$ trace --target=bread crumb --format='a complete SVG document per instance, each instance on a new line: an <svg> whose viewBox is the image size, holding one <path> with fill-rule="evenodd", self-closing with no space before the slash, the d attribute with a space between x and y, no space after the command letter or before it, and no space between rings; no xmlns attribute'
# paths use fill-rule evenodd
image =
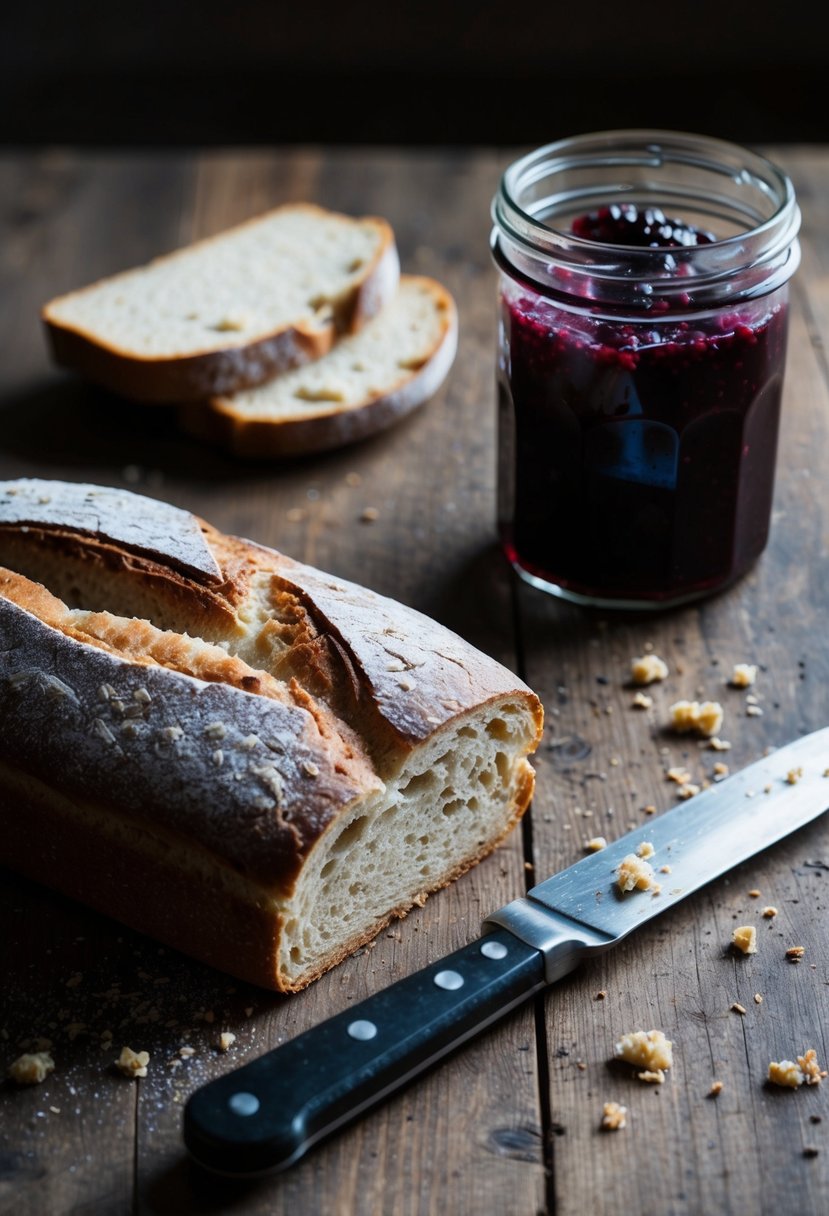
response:
<svg viewBox="0 0 829 1216"><path fill-rule="evenodd" d="M659 872L667 875L672 872L672 867L666 863L665 865L661 866Z"/></svg>
<svg viewBox="0 0 829 1216"><path fill-rule="evenodd" d="M610 1131L623 1129L626 1125L626 1120L627 1108L615 1102L605 1102L603 1106L601 1125L602 1130Z"/></svg>
<svg viewBox="0 0 829 1216"><path fill-rule="evenodd" d="M757 888L753 888L748 891L749 897L753 898L757 898L761 895L761 891Z"/></svg>
<svg viewBox="0 0 829 1216"><path fill-rule="evenodd" d="M720 781L729 775L729 766L723 762L715 762L713 769L713 776L715 781Z"/></svg>
<svg viewBox="0 0 829 1216"><path fill-rule="evenodd" d="M665 1080L665 1073L661 1068L654 1070L646 1070L637 1074L638 1080L648 1083L659 1084L663 1084Z"/></svg>
<svg viewBox="0 0 829 1216"><path fill-rule="evenodd" d="M762 916L767 919L770 919L774 917L778 914L778 909L774 906L770 905L763 908L762 912Z"/></svg>
<svg viewBox="0 0 829 1216"><path fill-rule="evenodd" d="M289 509L286 513L286 518L289 523L298 523L304 520L306 513L304 508L295 507Z"/></svg>
<svg viewBox="0 0 829 1216"><path fill-rule="evenodd" d="M135 1052L128 1046L124 1046L119 1057L115 1062L116 1067L126 1076L132 1078L142 1078L147 1076L147 1068L150 1058L149 1053L145 1051Z"/></svg>
<svg viewBox="0 0 829 1216"><path fill-rule="evenodd" d="M756 665L741 663L734 666L730 682L732 686L739 688L744 688L752 686L755 683L758 669Z"/></svg>
<svg viewBox="0 0 829 1216"><path fill-rule="evenodd" d="M656 806L652 804L647 804L643 809L644 813L648 815L652 815L656 813Z"/></svg>
<svg viewBox="0 0 829 1216"><path fill-rule="evenodd" d="M672 1065L672 1042L667 1039L661 1030L651 1030L650 1032L638 1031L627 1033L614 1045L614 1057L648 1070L669 1070Z"/></svg>
<svg viewBox="0 0 829 1216"><path fill-rule="evenodd" d="M795 784L803 777L803 771L802 767L797 767L789 770L786 775L786 782L791 785Z"/></svg>
<svg viewBox="0 0 829 1216"><path fill-rule="evenodd" d="M759 1005L763 1003L763 996L759 993L755 993L754 998L754 1002Z"/></svg>
<svg viewBox="0 0 829 1216"><path fill-rule="evenodd" d="M648 859L654 855L655 851L654 847L651 842L646 841L642 841L637 848L637 856L644 859Z"/></svg>
<svg viewBox="0 0 829 1216"><path fill-rule="evenodd" d="M619 864L616 870L618 885L621 891L626 892L637 890L651 890L654 885L654 877L653 870L650 864L632 853L625 856Z"/></svg>
<svg viewBox="0 0 829 1216"><path fill-rule="evenodd" d="M723 723L724 711L720 703L710 701L702 702L682 700L673 704L669 709L671 728L678 733L693 731L705 736L716 736Z"/></svg>
<svg viewBox="0 0 829 1216"><path fill-rule="evenodd" d="M805 955L805 947L801 946L794 946L786 949L786 957L792 960L798 961Z"/></svg>
<svg viewBox="0 0 829 1216"><path fill-rule="evenodd" d="M219 1048L222 1052L227 1052L236 1040L236 1036L234 1033L227 1031L221 1033L218 1044Z"/></svg>
<svg viewBox="0 0 829 1216"><path fill-rule="evenodd" d="M685 783L676 790L677 797L686 800L697 795L700 791L700 786L692 783Z"/></svg>
<svg viewBox="0 0 829 1216"><path fill-rule="evenodd" d="M634 696L631 703L632 707L635 708L645 710L652 708L653 704L653 698L641 691L638 691Z"/></svg>
<svg viewBox="0 0 829 1216"><path fill-rule="evenodd" d="M732 935L732 943L744 954L753 954L757 953L756 942L756 927L747 925L734 928Z"/></svg>
<svg viewBox="0 0 829 1216"><path fill-rule="evenodd" d="M195 1049L191 1046L186 1045L179 1048L178 1054L183 1059L187 1059L191 1058L196 1054Z"/></svg>
<svg viewBox="0 0 829 1216"><path fill-rule="evenodd" d="M819 1084L823 1078L827 1076L827 1070L822 1070L817 1062L816 1051L813 1049L808 1049L803 1056L797 1057L797 1063L804 1075L805 1081L807 1085L812 1085Z"/></svg>
<svg viewBox="0 0 829 1216"><path fill-rule="evenodd" d="M720 752L731 750L732 746L730 742L726 741L714 736L708 741L708 747L712 750Z"/></svg>
<svg viewBox="0 0 829 1216"><path fill-rule="evenodd" d="M779 1062L770 1062L768 1068L768 1080L777 1085L792 1088L796 1088L802 1085L805 1078L801 1069L794 1061L783 1060Z"/></svg>
<svg viewBox="0 0 829 1216"><path fill-rule="evenodd" d="M378 508L371 506L364 508L359 517L362 522L374 522L378 520L380 513Z"/></svg>
<svg viewBox="0 0 829 1216"><path fill-rule="evenodd" d="M8 1076L19 1085L32 1085L42 1083L48 1074L54 1070L55 1066L53 1058L45 1051L31 1053L24 1053L14 1060L8 1069Z"/></svg>
<svg viewBox="0 0 829 1216"><path fill-rule="evenodd" d="M596 836L586 841L584 846L586 851L591 852L597 852L602 850L607 847L607 841L605 837L601 836Z"/></svg>
<svg viewBox="0 0 829 1216"><path fill-rule="evenodd" d="M748 704L746 708L746 716L751 717L756 717L763 716L763 710L759 705L753 704Z"/></svg>
<svg viewBox="0 0 829 1216"><path fill-rule="evenodd" d="M599 990L595 995L594 1000L602 1000L606 999L607 995L607 990Z"/></svg>
<svg viewBox="0 0 829 1216"><path fill-rule="evenodd" d="M741 1015L745 1015L747 1011L745 1007L738 1002L734 1002L730 1007L730 1010L737 1013Z"/></svg>
<svg viewBox="0 0 829 1216"><path fill-rule="evenodd" d="M723 1088L723 1082L719 1080L715 1080L711 1085L708 1094L709 1097L715 1097L719 1095Z"/></svg>
<svg viewBox="0 0 829 1216"><path fill-rule="evenodd" d="M631 661L631 676L634 683L643 686L655 682L665 680L669 674L667 664L654 653L648 653Z"/></svg>
<svg viewBox="0 0 829 1216"><path fill-rule="evenodd" d="M680 785L684 785L690 781L690 772L680 766L668 768L666 775L667 779Z"/></svg>

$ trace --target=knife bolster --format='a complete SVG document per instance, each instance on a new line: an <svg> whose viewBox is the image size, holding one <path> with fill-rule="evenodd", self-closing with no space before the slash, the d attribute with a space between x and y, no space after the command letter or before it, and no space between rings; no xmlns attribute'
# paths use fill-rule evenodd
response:
<svg viewBox="0 0 829 1216"><path fill-rule="evenodd" d="M570 918L553 912L528 896L515 900L493 913L483 922L482 932L486 933L498 928L504 928L525 943L540 951L544 958L546 984L552 984L576 968L586 954L601 952L613 944L616 939Z"/></svg>

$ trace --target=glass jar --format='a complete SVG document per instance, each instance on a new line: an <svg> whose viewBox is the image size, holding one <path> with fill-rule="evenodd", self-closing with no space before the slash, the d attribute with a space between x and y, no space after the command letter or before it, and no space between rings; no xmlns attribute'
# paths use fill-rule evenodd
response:
<svg viewBox="0 0 829 1216"><path fill-rule="evenodd" d="M745 573L766 546L770 522L788 322L787 283L799 264L799 211L789 177L767 159L731 143L685 133L631 130L581 135L540 148L507 167L492 205L492 253L499 272L499 529L504 550L519 574L535 586L577 602L624 608L663 607L717 591Z"/></svg>

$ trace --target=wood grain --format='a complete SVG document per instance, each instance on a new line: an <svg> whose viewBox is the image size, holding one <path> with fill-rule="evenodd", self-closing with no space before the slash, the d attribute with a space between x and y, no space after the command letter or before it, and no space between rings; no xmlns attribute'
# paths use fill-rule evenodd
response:
<svg viewBox="0 0 829 1216"><path fill-rule="evenodd" d="M731 770L829 719L829 655L823 637L829 599L829 504L823 466L829 440L829 371L822 338L829 325L829 153L810 147L778 155L792 172L804 212L803 263L795 281L781 451L770 546L750 575L723 595L671 613L602 617L515 585L494 542L494 276L488 255L489 199L511 154L300 149L123 155L55 150L1 157L0 292L0 476L53 476L127 486L198 512L221 528L267 544L427 611L524 675L544 700L548 726L537 758L538 793L524 829L477 869L298 996L285 999L242 985L10 874L0 883L0 1064L39 1036L53 1040L57 1071L40 1087L0 1086L0 1214L51 1214L328 1213L367 1216L527 1216L621 1209L650 1214L825 1212L829 1183L829 1083L787 1093L764 1083L768 1062L815 1048L823 1065L828 1060L827 826L816 824L709 887L508 1019L281 1176L242 1188L207 1178L188 1164L181 1142L182 1105L194 1088L475 937L482 917L523 892L526 883L578 860L588 835L614 837L675 801L665 768L680 761L702 780L720 756L663 729L672 700L704 694L724 703ZM443 390L412 418L358 447L286 465L236 462L179 434L170 414L124 403L51 368L36 316L44 299L284 201L303 198L392 220L405 270L437 276L458 299L461 335L458 359ZM647 1086L612 1064L613 1044L624 1031L654 1027L674 1041L675 1064L664 1086ZM648 712L632 709L627 665L649 642L671 667ZM746 717L745 694L724 686L732 664L758 662L761 717ZM121 1078L110 1065L123 1044L152 1052L149 1077L137 1084ZM728 946L735 923L758 924L759 953L736 958ZM628 1127L617 1133L599 1132L602 1103L613 1098L629 1107ZM223 1029L238 1035L226 1056L215 1046ZM791 944L806 946L801 964L784 958ZM780 909L771 922L759 915L765 902ZM718 1098L706 1096L714 1078L724 1082Z"/></svg>

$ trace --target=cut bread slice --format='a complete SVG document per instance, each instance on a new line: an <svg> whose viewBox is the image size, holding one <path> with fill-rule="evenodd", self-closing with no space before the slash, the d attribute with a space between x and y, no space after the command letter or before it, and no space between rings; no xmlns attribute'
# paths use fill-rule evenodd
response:
<svg viewBox="0 0 829 1216"><path fill-rule="evenodd" d="M273 376L325 354L340 333L356 332L395 295L399 278L399 261L392 229L386 220L374 217L353 218L306 203L283 206L225 232L46 303L42 316L56 361L121 394L146 402L196 401L261 384Z"/></svg>
<svg viewBox="0 0 829 1216"><path fill-rule="evenodd" d="M184 428L198 437L217 442L235 454L246 457L285 457L323 451L361 439L385 428L426 401L439 389L453 362L457 346L457 310L449 292L430 277L403 275L395 299L357 334L341 339L328 354L316 361L279 376L260 387L229 396L214 397L207 405L184 406L179 414Z"/></svg>

